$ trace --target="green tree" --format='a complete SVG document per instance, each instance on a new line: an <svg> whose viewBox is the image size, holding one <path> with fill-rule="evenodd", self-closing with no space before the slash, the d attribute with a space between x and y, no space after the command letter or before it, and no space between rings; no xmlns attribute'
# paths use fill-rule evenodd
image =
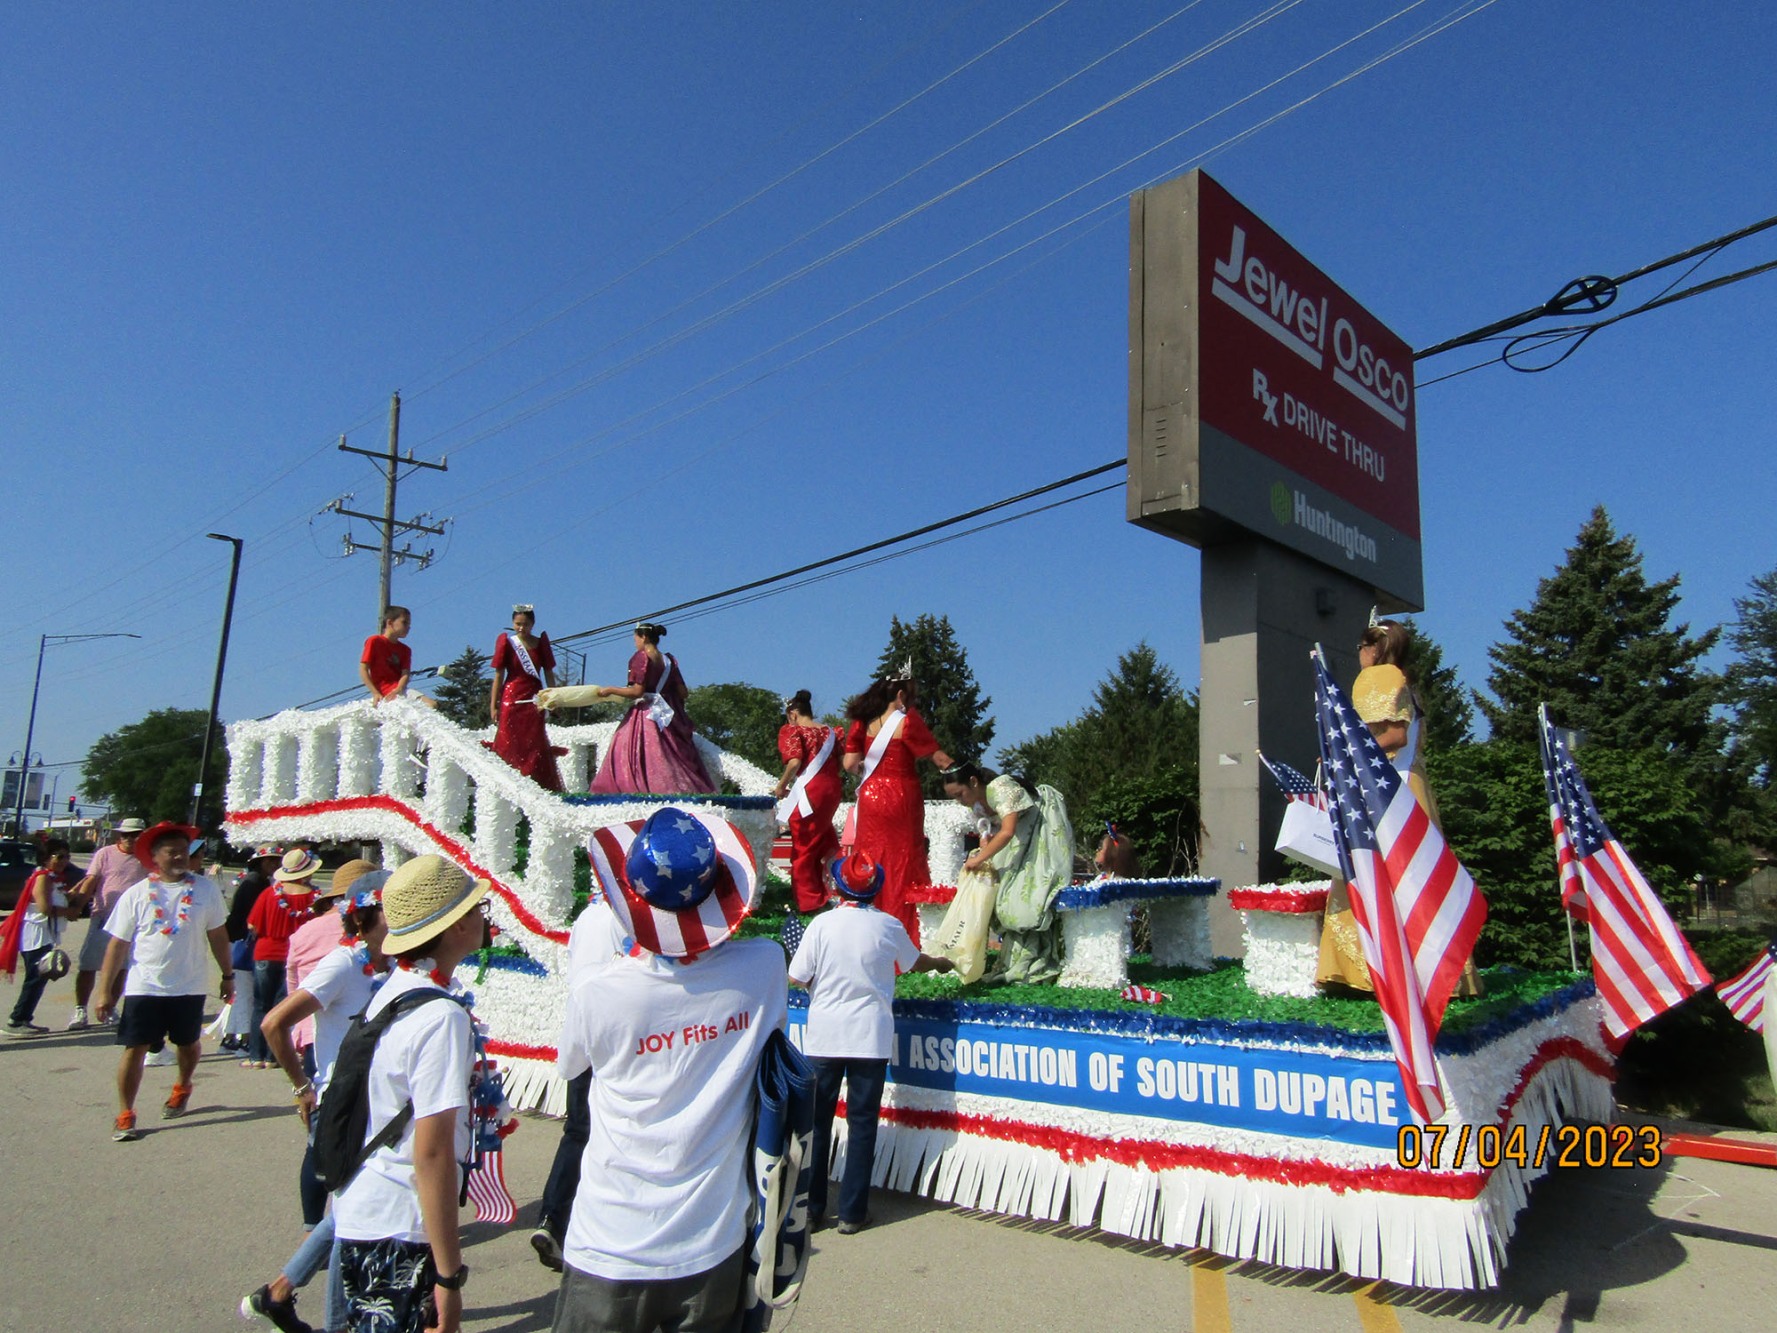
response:
<svg viewBox="0 0 1777 1333"><path fill-rule="evenodd" d="M1145 872L1155 875L1176 873L1196 865L1200 811L1198 796L1198 702L1145 641L1120 656L1111 673L1094 690L1091 705L1075 720L1000 751L1000 767L1055 786L1066 798L1082 848L1095 846L1100 825L1111 821L1132 838Z"/></svg>
<svg viewBox="0 0 1777 1333"><path fill-rule="evenodd" d="M1426 750L1446 750L1472 740L1473 710L1468 693L1462 685L1454 667L1445 665L1441 646L1407 617L1400 622L1412 631L1403 670L1412 682L1424 713L1423 743Z"/></svg>
<svg viewBox="0 0 1777 1333"><path fill-rule="evenodd" d="M698 732L713 743L748 760L769 772L776 773L782 768L776 745L777 734L784 721L782 698L774 692L743 683L723 683L696 687L687 693L686 706Z"/></svg>
<svg viewBox="0 0 1777 1333"><path fill-rule="evenodd" d="M167 708L151 711L141 720L100 737L90 749L83 765L82 792L90 799L106 801L121 816L136 816L148 821L185 820L190 813L191 795L200 763L208 710ZM223 813L228 761L219 718L217 736L206 772L199 822L206 830L219 827Z"/></svg>
<svg viewBox="0 0 1777 1333"><path fill-rule="evenodd" d="M488 705L491 677L487 670L490 658L472 645L468 645L459 656L439 671L440 682L433 695L440 713L459 725L472 730L480 730L492 721Z"/></svg>
<svg viewBox="0 0 1777 1333"><path fill-rule="evenodd" d="M1679 598L1677 576L1649 584L1633 537L1618 537L1603 507L1596 508L1556 573L1540 581L1534 603L1507 620L1507 639L1489 648L1493 665L1487 682L1494 698L1476 697L1497 739L1535 745L1538 705L1545 702L1557 724L1583 732L1592 743L1624 750L1665 752L1686 761L1719 754L1719 733L1710 720L1718 682L1696 664L1715 644L1719 630L1690 637L1688 625L1668 623Z"/></svg>
<svg viewBox="0 0 1777 1333"><path fill-rule="evenodd" d="M1725 673L1725 698L1733 709L1732 730L1734 745L1750 766L1755 783L1768 792L1777 780L1777 568L1751 581L1751 596L1734 600L1738 619L1727 631L1728 642L1738 656Z"/></svg>
<svg viewBox="0 0 1777 1333"><path fill-rule="evenodd" d="M877 664L876 677L898 676L911 659L913 676L919 687L919 709L942 749L956 758L973 759L986 754L996 727L988 708L992 699L982 695L963 648L947 616L920 615L908 623L892 616L888 642ZM929 765L922 767L922 785L927 799L942 799L942 781Z"/></svg>
<svg viewBox="0 0 1777 1333"><path fill-rule="evenodd" d="M1565 968L1568 964L1567 933L1560 901L1547 799L1536 745L1496 739L1427 753L1427 777L1436 796L1448 841L1489 902L1489 918L1477 949L1481 966L1505 963L1532 968ZM1575 754L1600 813L1641 871L1680 920L1689 909L1693 876L1720 874L1722 850L1710 837L1711 822L1703 797L1678 768L1656 753L1617 750L1588 743ZM1586 966L1585 928L1576 925L1582 969Z"/></svg>

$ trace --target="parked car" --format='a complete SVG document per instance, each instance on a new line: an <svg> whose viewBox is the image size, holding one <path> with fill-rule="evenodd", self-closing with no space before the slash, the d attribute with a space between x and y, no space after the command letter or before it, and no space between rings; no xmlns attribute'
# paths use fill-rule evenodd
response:
<svg viewBox="0 0 1777 1333"><path fill-rule="evenodd" d="M36 847L33 843L12 839L0 839L0 912L7 912L13 909L25 884L36 867Z"/></svg>

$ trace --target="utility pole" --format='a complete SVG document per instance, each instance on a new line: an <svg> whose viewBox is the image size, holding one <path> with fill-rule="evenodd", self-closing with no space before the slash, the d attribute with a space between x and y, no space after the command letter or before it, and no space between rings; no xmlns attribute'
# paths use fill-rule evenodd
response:
<svg viewBox="0 0 1777 1333"><path fill-rule="evenodd" d="M374 461L385 476L385 503L381 516L355 511L344 507L347 496L328 505L327 510L349 517L364 519L380 528L381 539L378 547L357 543L349 535L343 540L346 555L376 549L380 556L380 576L378 628L391 601L391 578L393 564L412 560L423 570L435 557L434 550L417 551L406 545L399 549L394 546L396 535L417 532L440 536L445 530L444 525L431 526L422 521L432 515L421 514L410 520L400 521L395 518L398 481L406 468L409 475L417 469L448 470L447 458L435 463L415 458L411 452L404 458L399 455L400 396L396 392L391 399L388 439L386 453L350 446L342 435L338 447L340 451L357 454Z"/></svg>

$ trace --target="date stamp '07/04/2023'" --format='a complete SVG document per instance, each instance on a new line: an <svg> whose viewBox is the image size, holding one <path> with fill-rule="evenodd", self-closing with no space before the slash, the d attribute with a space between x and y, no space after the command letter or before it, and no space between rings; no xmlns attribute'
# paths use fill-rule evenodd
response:
<svg viewBox="0 0 1777 1333"><path fill-rule="evenodd" d="M1545 1168L1654 1168L1664 1163L1663 1137L1658 1127L1596 1124L1545 1126L1533 1134L1521 1125L1511 1127L1432 1124L1427 1126L1403 1125L1397 1134L1396 1165L1405 1169L1476 1166L1489 1171L1505 1163L1536 1170Z"/></svg>

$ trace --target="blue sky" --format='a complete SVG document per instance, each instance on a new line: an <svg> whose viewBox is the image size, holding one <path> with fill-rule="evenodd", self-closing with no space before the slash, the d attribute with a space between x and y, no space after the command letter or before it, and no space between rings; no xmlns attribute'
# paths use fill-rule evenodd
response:
<svg viewBox="0 0 1777 1333"><path fill-rule="evenodd" d="M1776 15L1764 4L1496 3L1233 144L1221 146L1466 4L1364 0L775 4L674 6L9 6L1 16L0 427L12 500L11 596L0 618L0 751L21 746L39 633L131 631L143 639L50 648L34 749L57 764L153 707L206 705L228 563L210 529L248 540L223 715L262 715L349 684L377 606L374 557L336 558L348 522L319 512L335 496L380 509L377 475L333 444L380 445L390 390L404 393L403 444L451 466L404 486L400 511L455 518L431 570L396 572L395 598L416 608L415 660L431 664L492 641L519 599L556 636L627 617L870 540L1121 456L1125 448L1127 212L1129 191L1201 164L1415 347L1542 301L1571 276L1622 271L1777 212ZM1642 545L1651 577L1683 576L1683 617L1698 628L1729 619L1750 578L1772 568L1771 275L1611 328L1542 376L1493 368L1425 389L1418 412L1429 629L1475 686L1506 615L1529 599L1597 502ZM1197 553L1127 525L1118 493L673 629L688 680L811 689L824 710L865 684L893 614L948 613L1009 743L1075 716L1119 653L1145 636L1190 684L1198 672ZM1710 261L1703 279L1777 256L1769 235ZM619 679L627 642L593 648L592 679ZM1262 87L1378 23L1385 25L1264 92Z"/></svg>

